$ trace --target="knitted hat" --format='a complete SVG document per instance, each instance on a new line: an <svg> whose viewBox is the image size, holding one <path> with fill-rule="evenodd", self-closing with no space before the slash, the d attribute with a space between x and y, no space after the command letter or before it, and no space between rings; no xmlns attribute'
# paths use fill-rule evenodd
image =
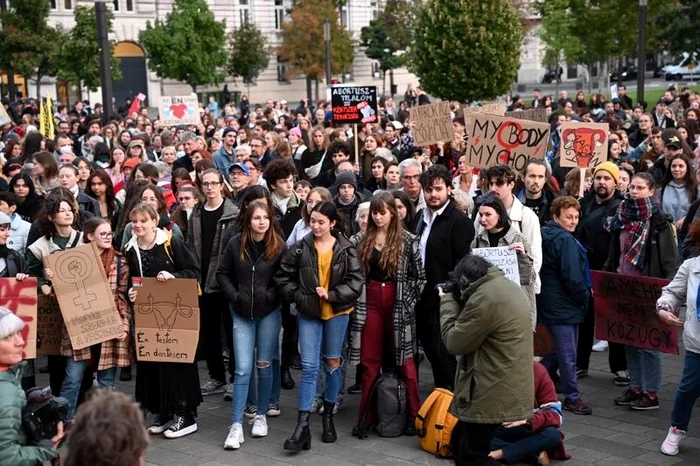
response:
<svg viewBox="0 0 700 466"><path fill-rule="evenodd" d="M226 135L232 132L235 134L233 135L237 135L237 133L235 129L231 127L225 127L222 134L222 138L225 137L226 137Z"/></svg>
<svg viewBox="0 0 700 466"><path fill-rule="evenodd" d="M594 176L600 171L608 171L618 185L619 182L619 169L613 162L607 161L596 166L594 170Z"/></svg>
<svg viewBox="0 0 700 466"><path fill-rule="evenodd" d="M350 172L343 172L338 174L336 178L336 184L339 189L343 184L349 184L353 186L356 192L358 188L357 178L355 174Z"/></svg>
<svg viewBox="0 0 700 466"><path fill-rule="evenodd" d="M0 307L0 339L3 339L23 329L25 325L21 318L17 317L13 312L8 309L4 307Z"/></svg>
<svg viewBox="0 0 700 466"><path fill-rule="evenodd" d="M302 137L302 133L299 127L293 127L293 128L289 130L289 134L293 134L297 136L297 137L301 139Z"/></svg>
<svg viewBox="0 0 700 466"><path fill-rule="evenodd" d="M0 225L11 224L11 219L9 216L2 212L0 212Z"/></svg>

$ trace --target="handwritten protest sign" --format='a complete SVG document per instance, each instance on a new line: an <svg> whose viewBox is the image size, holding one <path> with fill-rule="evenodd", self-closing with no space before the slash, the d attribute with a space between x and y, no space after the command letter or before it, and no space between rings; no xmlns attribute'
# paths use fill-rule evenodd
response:
<svg viewBox="0 0 700 466"><path fill-rule="evenodd" d="M9 116L3 105L0 104L0 126L3 126L8 123L12 121L12 120Z"/></svg>
<svg viewBox="0 0 700 466"><path fill-rule="evenodd" d="M332 119L334 123L348 124L359 123L364 124L378 122L377 90L375 86L334 86L331 91Z"/></svg>
<svg viewBox="0 0 700 466"><path fill-rule="evenodd" d="M123 332L123 323L119 314L96 247L93 242L86 245L55 253L45 258L45 265L54 272L52 283L73 348L80 349L119 337Z"/></svg>
<svg viewBox="0 0 700 466"><path fill-rule="evenodd" d="M39 295L37 310L38 317L37 328L37 354L44 355L60 355L61 353L63 320L58 302L55 296Z"/></svg>
<svg viewBox="0 0 700 466"><path fill-rule="evenodd" d="M501 103L493 103L489 104L484 104L480 106L473 106L468 109L469 112L490 114L500 116L504 116L506 108L505 104Z"/></svg>
<svg viewBox="0 0 700 466"><path fill-rule="evenodd" d="M664 279L630 276L606 272L592 271L593 290L595 298L596 338L640 348L654 350L678 355L678 328L669 326L661 321L655 314L655 304L661 293L661 288L670 282Z"/></svg>
<svg viewBox="0 0 700 466"><path fill-rule="evenodd" d="M522 171L530 159L544 159L549 141L550 128L549 124L496 116L494 115L469 113L467 117L468 142L466 147L467 165L482 168L503 164L509 165L517 171Z"/></svg>
<svg viewBox="0 0 700 466"><path fill-rule="evenodd" d="M592 168L601 163L607 161L608 149L608 140L607 136L608 128L608 124L594 123L566 122L562 124L562 132L560 148L560 167Z"/></svg>
<svg viewBox="0 0 700 466"><path fill-rule="evenodd" d="M23 359L32 359L36 357L37 339L37 280L34 278L28 278L20 282L13 278L0 278L0 306L7 308L14 313L24 321L25 325L21 333L25 343L23 354Z"/></svg>
<svg viewBox="0 0 700 466"><path fill-rule="evenodd" d="M452 141L454 137L454 130L451 118L449 102L444 101L432 104L413 107L409 109L411 121L416 122L413 131L416 146L427 146L441 141L446 142Z"/></svg>
<svg viewBox="0 0 700 466"><path fill-rule="evenodd" d="M517 252L513 249L509 249L506 245L506 247L473 248L472 254L483 258L490 262L493 265L500 268L505 274L507 278L519 285L520 285L520 277L517 256Z"/></svg>
<svg viewBox="0 0 700 466"><path fill-rule="evenodd" d="M505 112L505 116L511 118L522 119L531 121L542 122L548 122L548 118L547 114L546 109L539 107L540 108L532 109L515 111Z"/></svg>
<svg viewBox="0 0 700 466"><path fill-rule="evenodd" d="M191 125L197 125L201 123L197 98L195 95L185 95L183 96L168 96L160 98L159 115L160 122L164 126Z"/></svg>
<svg viewBox="0 0 700 466"><path fill-rule="evenodd" d="M193 279L175 279L159 282L154 278L143 278L134 306L136 333L136 352L138 361L151 361L189 363L194 361L199 335L199 317L197 281Z"/></svg>

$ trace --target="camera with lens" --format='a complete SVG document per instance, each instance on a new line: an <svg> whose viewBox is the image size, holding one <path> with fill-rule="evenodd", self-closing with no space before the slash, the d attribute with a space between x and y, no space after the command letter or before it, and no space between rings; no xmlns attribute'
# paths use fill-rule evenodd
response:
<svg viewBox="0 0 700 466"><path fill-rule="evenodd" d="M32 444L39 444L56 436L58 423L64 421L67 417L69 409L69 403L67 399L53 396L50 387L42 389L34 387L28 390L26 394L27 403L22 413L22 422L24 430Z"/></svg>
<svg viewBox="0 0 700 466"><path fill-rule="evenodd" d="M442 282L437 284L435 289L441 288L443 293L446 294L453 293L458 289L457 287L457 283L453 280L447 280L449 281Z"/></svg>

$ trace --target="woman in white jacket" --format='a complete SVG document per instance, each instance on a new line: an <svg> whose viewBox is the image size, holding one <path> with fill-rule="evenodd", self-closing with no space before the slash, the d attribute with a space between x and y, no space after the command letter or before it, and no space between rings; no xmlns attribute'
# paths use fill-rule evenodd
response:
<svg viewBox="0 0 700 466"><path fill-rule="evenodd" d="M662 321L670 326L683 327L683 341L686 352L682 376L676 394L671 419L671 426L661 448L662 453L672 456L678 455L680 442L685 438L695 401L700 397L700 306L698 300L700 296L700 257L695 257L684 261L672 281L662 290L662 294L656 305L656 313ZM696 220L690 227L688 238L700 247L700 220ZM678 316L680 309L684 304L686 308L685 322L681 321Z"/></svg>

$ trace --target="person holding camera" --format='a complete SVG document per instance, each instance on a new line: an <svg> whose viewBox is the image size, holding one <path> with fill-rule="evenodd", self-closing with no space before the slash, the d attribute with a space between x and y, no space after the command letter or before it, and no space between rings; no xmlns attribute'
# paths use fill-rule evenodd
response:
<svg viewBox="0 0 700 466"><path fill-rule="evenodd" d="M518 285L507 278L503 272L481 257L467 254L458 264L452 274L453 283L448 283L449 292L439 285L441 335L447 352L460 358L454 384L454 398L449 411L459 419L453 430L451 442L456 466L499 464L496 460L490 459L491 442L498 428L505 423L524 422L532 416L532 402L534 398L533 345L530 303Z"/></svg>
<svg viewBox="0 0 700 466"><path fill-rule="evenodd" d="M25 393L21 386L21 379L25 363L21 362L25 342L22 332L25 327L25 323L8 309L0 306L0 464L16 466L34 466L58 457L57 449L64 436L62 421L58 423L55 436L50 441L51 448L28 445L27 435L23 429L22 422L22 415L27 403Z"/></svg>

